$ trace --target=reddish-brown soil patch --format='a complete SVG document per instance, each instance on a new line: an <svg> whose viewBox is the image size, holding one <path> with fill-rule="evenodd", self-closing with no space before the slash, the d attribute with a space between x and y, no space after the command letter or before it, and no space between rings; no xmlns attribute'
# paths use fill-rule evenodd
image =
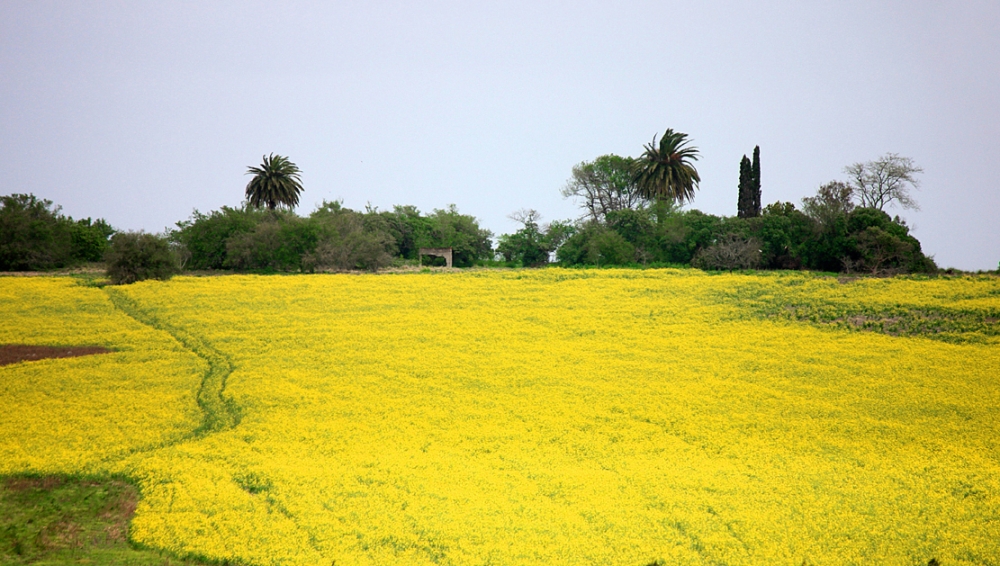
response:
<svg viewBox="0 0 1000 566"><path fill-rule="evenodd" d="M9 345L0 345L0 366L25 361L31 361L52 358L62 358L107 353L113 351L99 346L80 346L64 347L7 344Z"/></svg>

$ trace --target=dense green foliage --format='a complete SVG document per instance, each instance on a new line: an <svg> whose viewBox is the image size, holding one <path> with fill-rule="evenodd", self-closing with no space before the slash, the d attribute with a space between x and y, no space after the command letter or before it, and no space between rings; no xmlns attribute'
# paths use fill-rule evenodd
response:
<svg viewBox="0 0 1000 566"><path fill-rule="evenodd" d="M932 259L925 256L903 220L889 217L882 209L893 202L905 208L917 208L908 191L918 185L914 175L922 171L912 160L891 153L876 161L856 164L844 169L851 177L850 184L837 181L822 185L815 196L803 198L801 211L790 203L776 202L762 209L760 146L753 148L752 159L744 155L740 161L736 217L719 217L696 210L680 211L677 206L692 199L700 179L692 164L698 157L698 150L688 144L687 135L668 128L658 143L655 137L638 160L609 155L573 167L573 176L561 194L579 199L587 215L564 233L565 240L555 253L562 265L687 265L716 270L753 269L805 269L825 271L866 272L877 275L938 270ZM508 261L515 256L529 259L521 264L533 266L542 255L542 233L534 226L527 225L515 234L501 236L499 250ZM618 182L612 173L620 170L632 170L631 183ZM641 197L634 200L625 199L630 195Z"/></svg>
<svg viewBox="0 0 1000 566"><path fill-rule="evenodd" d="M195 210L189 220L178 222L177 227L171 234L171 240L179 244L183 250L183 266L188 269L199 270L224 268L227 260L227 242L235 236L251 232L264 217L265 213L249 207L239 208L223 207L206 215Z"/></svg>
<svg viewBox="0 0 1000 566"><path fill-rule="evenodd" d="M737 213L738 217L743 218L754 216L753 211L752 179L751 164L750 160L745 155L741 158L739 173Z"/></svg>
<svg viewBox="0 0 1000 566"><path fill-rule="evenodd" d="M357 269L375 271L391 264L397 250L397 246L386 219L375 213L363 214L342 207L339 202L324 202L309 218L318 230L315 251L303 253L303 270L326 269L346 270Z"/></svg>
<svg viewBox="0 0 1000 566"><path fill-rule="evenodd" d="M236 234L226 241L226 258L222 266L240 271L301 271L303 256L315 250L319 239L319 225L290 213L275 212L266 216L254 226L252 231Z"/></svg>
<svg viewBox="0 0 1000 566"><path fill-rule="evenodd" d="M750 218L760 216L761 212L761 198L759 146L755 146L752 163L744 154L741 161L738 188L738 218Z"/></svg>
<svg viewBox="0 0 1000 566"><path fill-rule="evenodd" d="M418 260L418 250L423 247L453 247L454 264L460 268L493 258L490 232L479 227L477 219L459 213L454 206L424 216L413 206L396 206L392 212L372 210L361 212L345 208L338 202L324 202L307 217L301 217L289 210L259 210L248 206L241 209L225 208L206 214L195 211L190 219L178 223L170 238L178 247L188 269L227 269L258 272L337 270L378 270L399 261Z"/></svg>
<svg viewBox="0 0 1000 566"><path fill-rule="evenodd" d="M586 211L587 218L594 220L604 220L608 213L621 210L641 208L649 204L649 199L643 196L636 182L637 159L610 154L600 156L591 162L583 162L573 167L572 176L562 191L562 195L567 198L579 198L581 207Z"/></svg>
<svg viewBox="0 0 1000 566"><path fill-rule="evenodd" d="M627 241L623 236L606 225L596 221L589 221L581 226L557 251L557 260L564 265L590 265L605 266L635 263L636 253L635 245Z"/></svg>
<svg viewBox="0 0 1000 566"><path fill-rule="evenodd" d="M385 211L378 213L383 222L386 229L396 244L396 252L400 258L407 260L418 260L419 247L429 247L432 220L422 215L418 209L410 204L405 206L395 206L391 212Z"/></svg>
<svg viewBox="0 0 1000 566"><path fill-rule="evenodd" d="M835 181L821 186L815 196L803 198L802 211L790 203L777 202L762 209L760 147L754 147L752 160L744 155L740 163L736 217L720 217L694 210L680 211L678 205L692 198L699 178L691 162L698 158L697 148L688 146L687 135L668 129L662 138L645 146L645 153L638 159L616 158L633 170L633 191L646 199L617 207L615 197L624 191L601 174L598 165L615 156L605 156L573 168L573 176L562 196L579 198L589 214L569 231L556 256L562 265L684 264L712 270L754 269L805 269L825 271L865 272L878 275L936 271L934 261L922 254L920 243L910 234L904 220L889 217L881 208L894 200L906 208L916 208L907 190L918 185L912 175L921 171L909 159L890 154L879 161L853 165L845 170L853 176L851 184ZM500 250L508 259L529 242L541 242L541 235L529 225L514 235L502 236ZM523 251L520 256L534 258Z"/></svg>
<svg viewBox="0 0 1000 566"><path fill-rule="evenodd" d="M115 232L102 218L94 221L89 218L76 221L61 214L51 201L40 199L30 194L14 194L0 197L0 270L8 271L25 270L43 270L66 267L86 262L100 261L108 247L110 236Z"/></svg>
<svg viewBox="0 0 1000 566"><path fill-rule="evenodd" d="M477 221L474 217L460 214L453 204L446 209L435 209L432 214L427 217L429 229L418 242L421 247L453 247L453 266L458 267L471 267L477 260L492 259L493 255L491 238L493 234L488 230L480 228Z"/></svg>
<svg viewBox="0 0 1000 566"><path fill-rule="evenodd" d="M111 245L106 253L105 258L108 277L113 284L128 284L148 279L166 280L181 270L177 256L165 238L151 234L140 232L119 232L112 237Z"/></svg>
<svg viewBox="0 0 1000 566"><path fill-rule="evenodd" d="M529 267L541 266L548 263L552 252L559 248L566 239L576 230L570 222L554 222L543 226L539 225L540 215L535 210L527 210L516 214L511 217L522 223L523 227L514 233L500 236L498 240L497 252L508 264Z"/></svg>
<svg viewBox="0 0 1000 566"><path fill-rule="evenodd" d="M816 216L809 216L789 203L774 203L763 210L761 216L748 218L714 216L696 210L652 209L620 211L609 215L606 222L589 221L581 225L556 253L563 265L647 264L652 263L691 264L708 269L806 269L824 271L853 271L877 274L934 271L936 267L931 259L923 255L920 245L903 222L875 209L855 208L837 213L830 208L807 207Z"/></svg>

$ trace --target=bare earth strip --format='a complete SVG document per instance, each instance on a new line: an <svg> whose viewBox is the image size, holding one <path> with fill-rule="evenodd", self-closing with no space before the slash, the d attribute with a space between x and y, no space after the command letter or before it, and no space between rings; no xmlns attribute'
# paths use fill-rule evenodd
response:
<svg viewBox="0 0 1000 566"><path fill-rule="evenodd" d="M7 344L0 346L0 366L13 364L24 361L33 361L50 358L63 358L108 353L113 350L98 346L47 346Z"/></svg>

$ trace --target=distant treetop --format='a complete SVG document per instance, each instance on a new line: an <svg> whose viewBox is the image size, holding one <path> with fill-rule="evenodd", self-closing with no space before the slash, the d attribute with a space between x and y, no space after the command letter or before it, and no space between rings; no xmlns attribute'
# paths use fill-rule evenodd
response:
<svg viewBox="0 0 1000 566"><path fill-rule="evenodd" d="M698 151L696 147L689 146L686 134L667 129L657 145L655 136L650 144L646 144L644 153L637 161L637 168L634 179L643 197L653 200L671 200L679 203L693 199L695 190L700 182L700 177L691 162L698 160Z"/></svg>
<svg viewBox="0 0 1000 566"><path fill-rule="evenodd" d="M246 188L246 198L249 205L255 208L261 208L265 206L273 211L280 205L292 208L298 205L299 195L303 190L301 182L299 168L286 157L273 154L264 157L260 167L248 167L247 174L254 174Z"/></svg>

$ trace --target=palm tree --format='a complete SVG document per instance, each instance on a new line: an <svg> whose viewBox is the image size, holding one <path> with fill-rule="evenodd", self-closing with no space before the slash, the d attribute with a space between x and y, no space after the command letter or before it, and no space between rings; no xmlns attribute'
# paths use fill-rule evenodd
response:
<svg viewBox="0 0 1000 566"><path fill-rule="evenodd" d="M248 167L248 174L254 175L246 188L246 198L250 206L257 208L265 206L272 210L282 205L294 208L299 203L299 193L303 191L299 168L286 157L273 154L263 157L263 164L259 167Z"/></svg>
<svg viewBox="0 0 1000 566"><path fill-rule="evenodd" d="M658 145L655 136L650 144L645 145L645 152L638 160L634 180L644 198L658 201L669 200L680 202L693 199L700 178L695 168L690 162L698 159L698 150L694 147L687 147L687 135L667 128Z"/></svg>

